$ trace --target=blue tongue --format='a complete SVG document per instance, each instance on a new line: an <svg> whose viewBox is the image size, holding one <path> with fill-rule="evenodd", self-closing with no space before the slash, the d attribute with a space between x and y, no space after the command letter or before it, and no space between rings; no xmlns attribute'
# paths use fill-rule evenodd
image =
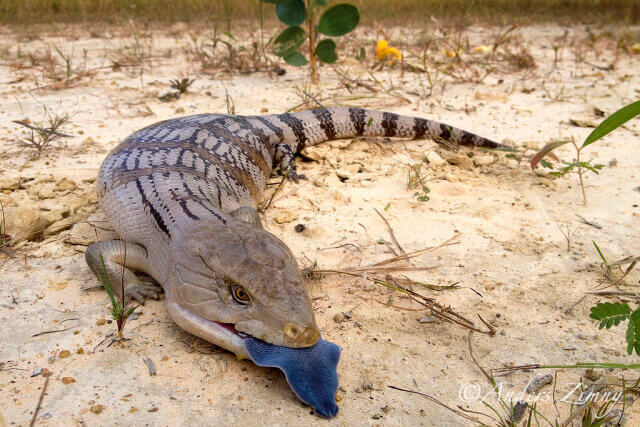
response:
<svg viewBox="0 0 640 427"><path fill-rule="evenodd" d="M313 407L318 415L328 418L332 418L338 413L338 407L334 400L338 385L337 366L340 355L340 348L335 344L320 339L314 346L303 348L290 348L275 345L250 337L245 340L245 345L250 357L258 366L278 368L284 372L287 381L297 396L304 402Z"/></svg>

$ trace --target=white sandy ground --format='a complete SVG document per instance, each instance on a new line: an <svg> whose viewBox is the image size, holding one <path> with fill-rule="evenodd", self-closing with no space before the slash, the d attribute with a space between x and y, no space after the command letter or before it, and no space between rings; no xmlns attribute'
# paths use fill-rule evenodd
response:
<svg viewBox="0 0 640 427"><path fill-rule="evenodd" d="M602 332L588 317L589 307L608 297L585 294L597 288L603 276L591 241L595 240L610 260L640 254L640 144L640 120L635 120L586 151L587 156L606 166L599 176L587 175L588 206L583 206L576 176L550 181L501 154L494 164L478 168L464 161L461 167L437 162L436 143L426 140L389 144L367 141L328 143L308 151L316 162L299 162L300 171L310 178L298 184L287 182L263 217L266 228L287 242L302 264L332 267L374 263L392 255L378 239L392 240L374 207L385 214L406 252L437 245L460 231L459 243L412 260L414 266L438 266L431 270L405 273L416 280L439 285L458 283L460 288L440 292L415 288L477 323L479 313L499 331L492 337L474 333L474 356L485 369L532 363L638 362L638 356L627 356L623 326ZM260 368L182 332L167 316L163 301L149 301L126 327L127 343L108 346L115 324L96 325L99 319L109 318L107 295L101 291L81 291L82 287L98 284L83 261L83 223L20 248L0 269L0 425L26 425L30 421L44 383L43 376L30 377L34 370L44 367L53 373L37 422L49 425L104 424L171 425L228 423L322 423L293 395L279 371ZM32 71L10 69L5 59L0 69L0 197L7 211L33 210L45 225L67 218L81 222L96 209L92 183L103 157L126 135L153 122L183 114L225 111L225 86L239 114L278 113L299 104L294 86L306 84L307 74L289 68L286 76L203 74L179 52L187 33L169 35L159 32L153 36L155 49L174 49L172 57L157 57L144 76L144 95L138 76L106 70L74 88L27 92L37 86ZM476 383L488 394L490 385L470 358L466 330L450 323L419 323L424 313L385 306L419 307L365 278L331 275L307 282L323 337L341 346L339 414L331 424L474 424L421 396L390 389L390 385L422 391L444 403L495 415L479 402L465 402L459 398L461 387L472 398L477 392L464 384ZM425 90L416 74L393 71L376 74L386 84L391 80L412 103L387 106L392 111L442 120L499 140L539 147L556 137L584 139L592 129L572 126L568 118L595 105L609 113L640 96L640 57L621 56L610 73L574 61L569 51L557 71L552 68L551 38L563 34L564 27L546 26L519 30L539 65L533 73L492 74L481 84L453 84L430 98L417 97ZM19 148L16 139L25 131L10 120L36 118L42 103L55 111L73 113L72 124L64 130L77 136L38 160L28 161L31 152ZM52 40L78 52L87 49L92 67L123 40L91 38L79 30L79 37L49 38L19 43L23 50L36 50ZM407 186L407 164L417 164L428 153L432 161L422 167L429 179L430 201L421 203ZM188 94L169 104L157 100L180 70L198 78ZM535 373L530 371L496 378L505 392L520 393ZM558 400L584 375L584 370L558 370ZM323 95L346 94L330 69L321 69ZM559 416L550 402L541 402L538 409L550 419L568 417L570 404L558 401ZM546 89L556 94L564 86L568 99L551 103L540 83L546 74ZM604 51L598 59L587 51L587 60L602 65L612 61L613 50ZM474 41L484 41L494 30L475 28L468 30ZM576 228L570 252L558 226ZM626 409L630 426L640 422L638 403ZM360 100L357 105L376 107L393 104L387 96L381 100ZM18 37L5 27L1 35L15 52ZM601 224L602 230L581 223L576 214ZM158 374L150 377L144 358L153 360ZM639 273L633 272L625 282L638 286ZM557 153L569 161L572 152L566 147ZM620 373L608 372L598 381L615 379ZM307 230L296 234L294 226L305 223ZM340 324L333 317L342 313L349 314ZM638 376L638 371L625 373L627 381ZM622 297L635 307L638 297ZM364 37L372 43L376 33L366 32ZM38 332L67 329L35 337ZM145 105L152 115L139 115ZM27 80L8 84L24 74ZM471 414L490 424L489 417ZM100 414L89 410L103 404ZM549 397L551 385L540 392ZM570 34L584 34L576 26ZM487 400L497 408L494 395ZM65 376L76 381L65 385Z"/></svg>

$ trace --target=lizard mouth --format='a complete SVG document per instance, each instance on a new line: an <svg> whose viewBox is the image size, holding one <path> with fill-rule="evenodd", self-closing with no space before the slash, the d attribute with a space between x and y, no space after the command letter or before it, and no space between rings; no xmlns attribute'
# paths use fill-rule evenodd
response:
<svg viewBox="0 0 640 427"><path fill-rule="evenodd" d="M234 353L240 358L249 358L244 341L248 335L241 332L236 329L234 324L213 321L209 320L190 311L174 301L167 299L167 305L168 311L173 321L184 330L203 339L230 351Z"/></svg>

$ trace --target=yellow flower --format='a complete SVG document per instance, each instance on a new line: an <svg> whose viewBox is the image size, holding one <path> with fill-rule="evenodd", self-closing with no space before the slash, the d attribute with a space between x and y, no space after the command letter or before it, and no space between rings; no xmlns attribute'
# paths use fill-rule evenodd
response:
<svg viewBox="0 0 640 427"><path fill-rule="evenodd" d="M450 58L455 58L460 56L461 52L462 51L457 51L457 52L451 49L449 49L443 48L442 51L443 54Z"/></svg>
<svg viewBox="0 0 640 427"><path fill-rule="evenodd" d="M640 53L640 43L636 43L632 45L631 48L630 48L633 53Z"/></svg>
<svg viewBox="0 0 640 427"><path fill-rule="evenodd" d="M402 60L402 56L398 49L389 46L387 41L383 39L378 41L376 48L376 56L378 60L381 60L390 57L398 61Z"/></svg>
<svg viewBox="0 0 640 427"><path fill-rule="evenodd" d="M482 45L478 45L474 50L475 53L488 53L492 51L492 46Z"/></svg>

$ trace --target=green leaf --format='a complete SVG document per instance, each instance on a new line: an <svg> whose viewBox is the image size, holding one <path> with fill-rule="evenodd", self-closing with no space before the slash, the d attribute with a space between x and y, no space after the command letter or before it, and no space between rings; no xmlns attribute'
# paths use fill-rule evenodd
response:
<svg viewBox="0 0 640 427"><path fill-rule="evenodd" d="M291 26L282 31L274 40L273 45L273 53L278 56L285 57L298 49L306 39L306 33L300 26Z"/></svg>
<svg viewBox="0 0 640 427"><path fill-rule="evenodd" d="M303 0L290 0L289 2L276 5L276 14L279 20L286 24L290 26L297 26L303 23L305 19L306 15L306 9Z"/></svg>
<svg viewBox="0 0 640 427"><path fill-rule="evenodd" d="M317 57L323 62L329 64L336 62L337 58L336 45L334 41L330 39L324 39L317 44L315 52Z"/></svg>
<svg viewBox="0 0 640 427"><path fill-rule="evenodd" d="M539 162L547 155L551 153L555 149L572 141L566 141L556 141L548 144L544 147L537 153L534 156L531 160L531 169L534 170Z"/></svg>
<svg viewBox="0 0 640 427"><path fill-rule="evenodd" d="M640 308L634 311L629 318L629 322L627 331L626 338L628 345L627 351L630 356L635 349L637 355L640 355Z"/></svg>
<svg viewBox="0 0 640 427"><path fill-rule="evenodd" d="M640 101L635 101L637 102L628 105L622 108L611 115L596 127L586 139L582 145L583 148L595 142L619 127L636 116L640 114Z"/></svg>
<svg viewBox="0 0 640 427"><path fill-rule="evenodd" d="M626 320L629 316L631 311L629 305L626 303L619 303L621 302L612 303L606 302L608 303L598 303L595 307L591 307L590 312L590 316L591 318L600 322L600 329L604 328L609 329L613 326L619 325L621 321Z"/></svg>
<svg viewBox="0 0 640 427"><path fill-rule="evenodd" d="M289 65L296 66L303 66L309 63L308 62L307 60L303 55L296 51L294 51L283 57L283 58Z"/></svg>
<svg viewBox="0 0 640 427"><path fill-rule="evenodd" d="M604 264L608 269L609 265L606 259L601 251L599 247L595 241L592 241L592 242L596 249L600 257L603 261Z"/></svg>
<svg viewBox="0 0 640 427"><path fill-rule="evenodd" d="M326 10L321 17L318 23L318 31L321 33L331 37L341 36L353 30L357 25L360 18L358 10L355 6L348 4L339 4Z"/></svg>

